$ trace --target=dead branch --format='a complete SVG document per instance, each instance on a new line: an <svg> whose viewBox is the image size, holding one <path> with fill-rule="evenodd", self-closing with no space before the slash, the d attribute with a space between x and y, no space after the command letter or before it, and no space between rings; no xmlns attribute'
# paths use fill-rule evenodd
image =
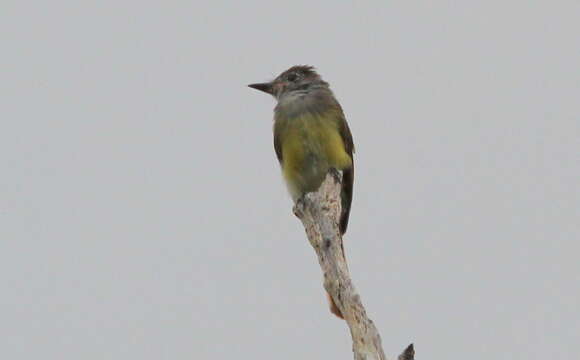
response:
<svg viewBox="0 0 580 360"><path fill-rule="evenodd" d="M386 360L381 343L381 337L373 322L368 317L365 309L350 277L346 260L342 250L342 239L338 225L341 209L340 193L341 189L341 174L333 169L329 173L317 192L309 193L299 200L294 207L294 212L304 225L308 239L317 254L324 277L324 287L341 311L349 327L353 343L354 360ZM413 360L415 355L412 343L398 358L398 360Z"/></svg>

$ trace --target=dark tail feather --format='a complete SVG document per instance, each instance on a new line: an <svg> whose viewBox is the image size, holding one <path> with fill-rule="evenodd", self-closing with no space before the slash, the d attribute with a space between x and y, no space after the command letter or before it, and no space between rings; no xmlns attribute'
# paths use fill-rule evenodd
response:
<svg viewBox="0 0 580 360"><path fill-rule="evenodd" d="M353 192L354 168L354 163L352 167L343 171L342 187L341 196L342 208L342 212L339 226L342 235L347 231Z"/></svg>

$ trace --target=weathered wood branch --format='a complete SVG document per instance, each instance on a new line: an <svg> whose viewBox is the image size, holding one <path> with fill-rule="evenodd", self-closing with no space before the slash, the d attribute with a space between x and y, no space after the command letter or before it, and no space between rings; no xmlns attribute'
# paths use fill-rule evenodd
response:
<svg viewBox="0 0 580 360"><path fill-rule="evenodd" d="M373 322L368 317L365 309L350 277L346 260L344 256L342 240L338 225L341 212L341 202L340 198L341 186L341 174L332 168L317 192L309 193L299 200L294 207L294 212L304 225L308 239L317 254L324 277L324 287L341 311L350 329L353 345L354 360L386 360L382 347L380 335ZM397 359L402 360L413 360L415 355L412 343Z"/></svg>

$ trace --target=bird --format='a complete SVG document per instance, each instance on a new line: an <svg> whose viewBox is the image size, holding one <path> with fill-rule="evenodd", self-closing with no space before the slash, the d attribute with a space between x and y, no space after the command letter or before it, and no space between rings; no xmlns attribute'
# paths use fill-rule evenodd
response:
<svg viewBox="0 0 580 360"><path fill-rule="evenodd" d="M290 194L295 203L307 193L317 191L331 168L342 172L341 196L342 210L338 227L342 235L347 230L353 193L354 169L354 145L352 135L341 106L334 95L328 83L322 79L313 66L297 65L291 67L269 82L249 84L249 87L272 95L277 101L274 111L274 123L273 127L274 149L282 170L282 174ZM327 293L331 312L339 318L344 318L331 296Z"/></svg>

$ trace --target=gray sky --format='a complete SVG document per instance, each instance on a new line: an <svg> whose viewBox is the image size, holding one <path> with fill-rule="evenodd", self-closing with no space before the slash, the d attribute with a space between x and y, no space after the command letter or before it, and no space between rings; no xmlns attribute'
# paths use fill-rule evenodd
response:
<svg viewBox="0 0 580 360"><path fill-rule="evenodd" d="M580 4L576 1L390 1L355 5L339 2L217 2L69 1L33 2L7 1L0 15L0 112L3 126L0 135L0 284L0 359L313 359L351 359L351 343L347 327L328 312L318 264L298 220L294 218L273 150L271 134L273 99L246 87L248 83L267 80L294 64L313 64L331 85L347 114L357 148L355 190L351 220L345 244L352 275L391 359L413 341L420 359L563 359L573 356L580 332L579 190Z"/></svg>

